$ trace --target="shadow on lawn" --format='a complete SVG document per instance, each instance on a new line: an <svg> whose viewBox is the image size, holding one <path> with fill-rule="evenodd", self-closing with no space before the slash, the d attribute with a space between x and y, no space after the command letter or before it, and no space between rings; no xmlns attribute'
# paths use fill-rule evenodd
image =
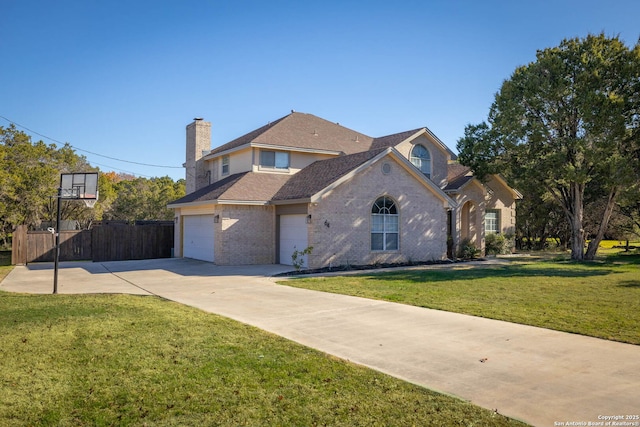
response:
<svg viewBox="0 0 640 427"><path fill-rule="evenodd" d="M628 288L636 288L640 289L640 281L637 281L631 280L629 281L625 281L621 282L618 286Z"/></svg>
<svg viewBox="0 0 640 427"><path fill-rule="evenodd" d="M603 264L621 264L640 265L640 250L635 250L637 251L627 253L623 252L613 255L608 256L604 259Z"/></svg>
<svg viewBox="0 0 640 427"><path fill-rule="evenodd" d="M474 267L467 269L432 270L410 271L404 271L392 272L381 274L367 275L367 280L380 280L387 281L391 280L425 282L459 280L469 280L486 278L491 277L495 278L499 277L506 278L529 277L561 277L572 278L604 276L614 273L611 269L605 268L601 265L596 268L582 268L585 264L580 264L573 268L550 268L513 265L487 267L483 266L478 268Z"/></svg>

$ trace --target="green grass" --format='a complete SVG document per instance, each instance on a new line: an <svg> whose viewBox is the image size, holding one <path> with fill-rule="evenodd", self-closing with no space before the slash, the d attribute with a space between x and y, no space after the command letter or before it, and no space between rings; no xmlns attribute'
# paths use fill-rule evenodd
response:
<svg viewBox="0 0 640 427"><path fill-rule="evenodd" d="M636 252L626 254L620 253L592 263L574 263L557 258L528 261L523 258L505 266L486 266L474 267L459 263L450 269L409 270L371 274L295 279L280 283L291 286L376 299L491 318L635 344L640 344L640 253Z"/></svg>
<svg viewBox="0 0 640 427"><path fill-rule="evenodd" d="M368 369L337 359L251 327L214 315L154 297L119 295L25 295L0 292L0 426L119 426L284 425L381 426L394 425L501 426L522 424L452 397L439 394Z"/></svg>
<svg viewBox="0 0 640 427"><path fill-rule="evenodd" d="M0 266L0 282L7 276L12 269L14 267L10 266Z"/></svg>

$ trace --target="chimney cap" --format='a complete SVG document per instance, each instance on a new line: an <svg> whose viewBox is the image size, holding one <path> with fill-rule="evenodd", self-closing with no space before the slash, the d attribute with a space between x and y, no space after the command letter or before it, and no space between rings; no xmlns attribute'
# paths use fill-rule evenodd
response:
<svg viewBox="0 0 640 427"><path fill-rule="evenodd" d="M192 120L197 121L201 121L204 119L201 117L196 117Z"/></svg>

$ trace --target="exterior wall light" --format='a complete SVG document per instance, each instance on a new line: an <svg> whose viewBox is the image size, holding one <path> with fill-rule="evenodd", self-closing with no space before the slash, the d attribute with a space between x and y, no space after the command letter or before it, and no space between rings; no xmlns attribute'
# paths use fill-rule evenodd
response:
<svg viewBox="0 0 640 427"><path fill-rule="evenodd" d="M310 224L312 219L312 215L310 214L308 215L307 215L306 219L306 223L309 224Z"/></svg>
<svg viewBox="0 0 640 427"><path fill-rule="evenodd" d="M218 223L220 222L220 218L219 214L216 214L213 219L214 219L214 223Z"/></svg>

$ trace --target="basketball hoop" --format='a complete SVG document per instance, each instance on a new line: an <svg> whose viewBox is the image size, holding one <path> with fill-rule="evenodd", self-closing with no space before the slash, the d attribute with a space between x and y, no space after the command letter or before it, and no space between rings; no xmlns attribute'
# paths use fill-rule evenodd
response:
<svg viewBox="0 0 640 427"><path fill-rule="evenodd" d="M61 200L82 200L88 208L93 208L98 198L98 172L90 172L88 173L65 173L61 174L60 183L57 196L57 217L55 230L60 230L61 204ZM53 294L57 294L58 274L58 269L60 250L60 233L56 231L55 236L54 269L54 275Z"/></svg>
<svg viewBox="0 0 640 427"><path fill-rule="evenodd" d="M97 189L95 191L95 198L85 198L81 199L85 204L88 208L94 208L95 205L98 199L98 197L99 193Z"/></svg>

